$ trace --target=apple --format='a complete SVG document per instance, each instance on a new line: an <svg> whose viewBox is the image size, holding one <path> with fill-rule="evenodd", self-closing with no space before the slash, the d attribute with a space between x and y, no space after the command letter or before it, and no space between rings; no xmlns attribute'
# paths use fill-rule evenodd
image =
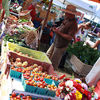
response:
<svg viewBox="0 0 100 100"><path fill-rule="evenodd" d="M16 58L17 63L18 62L21 62L21 59L20 58Z"/></svg>
<svg viewBox="0 0 100 100"><path fill-rule="evenodd" d="M19 55L22 55L22 52L19 52Z"/></svg>
<svg viewBox="0 0 100 100"><path fill-rule="evenodd" d="M25 54L25 56L28 56L28 54Z"/></svg>
<svg viewBox="0 0 100 100"><path fill-rule="evenodd" d="M33 81L31 81L28 83L32 86L33 85Z"/></svg>
<svg viewBox="0 0 100 100"><path fill-rule="evenodd" d="M41 76L40 81L43 81L45 79L42 77Z"/></svg>
<svg viewBox="0 0 100 100"><path fill-rule="evenodd" d="M27 97L25 96L23 96L22 99L27 99Z"/></svg>
<svg viewBox="0 0 100 100"><path fill-rule="evenodd" d="M22 67L22 63L20 62L18 62L17 65L17 67Z"/></svg>
<svg viewBox="0 0 100 100"><path fill-rule="evenodd" d="M39 66L36 64L33 65L34 69L35 68Z"/></svg>
<svg viewBox="0 0 100 100"><path fill-rule="evenodd" d="M27 72L28 73L24 73L28 76L31 74Z"/></svg>
<svg viewBox="0 0 100 100"><path fill-rule="evenodd" d="M44 78L46 74L44 73L42 75Z"/></svg>
<svg viewBox="0 0 100 100"><path fill-rule="evenodd" d="M21 100L21 98L19 94L16 98L17 99Z"/></svg>
<svg viewBox="0 0 100 100"><path fill-rule="evenodd" d="M23 61L22 67L25 67L23 68L27 67L28 63L26 60L24 63Z"/></svg>
<svg viewBox="0 0 100 100"><path fill-rule="evenodd" d="M39 71L42 71L43 69L43 67L42 66L38 66Z"/></svg>
<svg viewBox="0 0 100 100"><path fill-rule="evenodd" d="M29 78L28 81L32 81L33 79L34 78Z"/></svg>
<svg viewBox="0 0 100 100"><path fill-rule="evenodd" d="M16 67L12 66L11 69L14 69Z"/></svg>

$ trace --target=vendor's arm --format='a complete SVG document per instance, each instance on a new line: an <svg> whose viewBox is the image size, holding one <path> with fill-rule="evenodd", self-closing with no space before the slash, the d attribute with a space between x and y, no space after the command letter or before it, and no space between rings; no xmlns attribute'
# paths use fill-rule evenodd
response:
<svg viewBox="0 0 100 100"><path fill-rule="evenodd" d="M73 38L73 37L67 34L64 34L57 29L55 27L53 30L56 34L60 34L59 35L67 40L72 40Z"/></svg>

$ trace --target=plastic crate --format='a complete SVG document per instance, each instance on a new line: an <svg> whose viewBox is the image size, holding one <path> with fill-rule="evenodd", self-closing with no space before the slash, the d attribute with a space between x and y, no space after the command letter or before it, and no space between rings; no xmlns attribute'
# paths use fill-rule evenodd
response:
<svg viewBox="0 0 100 100"><path fill-rule="evenodd" d="M51 91L49 90L46 95L48 96L55 97L56 95L55 91Z"/></svg>
<svg viewBox="0 0 100 100"><path fill-rule="evenodd" d="M22 85L23 85L24 89L26 92L35 93L35 94L39 94L39 95L46 95L46 96L55 97L56 94L55 91L52 91L48 89L45 89L45 88L34 87L34 86L31 86L26 84L25 79L22 74ZM53 80L50 80L51 81L53 82ZM47 80L44 80L47 81ZM48 80L49 80L49 79ZM49 83L49 82L48 82ZM54 84L54 83L53 84Z"/></svg>
<svg viewBox="0 0 100 100"><path fill-rule="evenodd" d="M45 95L47 95L48 89L41 88L37 87L36 94Z"/></svg>
<svg viewBox="0 0 100 100"><path fill-rule="evenodd" d="M32 93L36 93L37 89L37 87L31 86L26 84L25 79L24 82L23 86L25 91L28 92Z"/></svg>
<svg viewBox="0 0 100 100"><path fill-rule="evenodd" d="M45 53L40 51L32 50L18 45L13 43L7 42L7 48L12 51L16 51L15 50L22 52L24 54L28 54L28 55L33 57L33 59L43 62L45 62L51 64L51 62Z"/></svg>
<svg viewBox="0 0 100 100"><path fill-rule="evenodd" d="M21 82L22 80L22 84L24 87L24 83L26 79L24 77L22 73Z"/></svg>
<svg viewBox="0 0 100 100"><path fill-rule="evenodd" d="M22 76L22 72L20 72L10 69L10 76L14 78L21 79Z"/></svg>
<svg viewBox="0 0 100 100"><path fill-rule="evenodd" d="M59 82L60 81L57 81L50 79L45 78L44 80L46 83L52 85L50 84L55 84L53 85L58 86Z"/></svg>
<svg viewBox="0 0 100 100"><path fill-rule="evenodd" d="M36 94L35 93L31 93L23 91L14 90L11 92L15 92L17 94L24 94L26 96L31 96L32 98L32 100L37 99L50 100L48 99L53 100L59 100L59 99L55 97L51 97L49 96Z"/></svg>

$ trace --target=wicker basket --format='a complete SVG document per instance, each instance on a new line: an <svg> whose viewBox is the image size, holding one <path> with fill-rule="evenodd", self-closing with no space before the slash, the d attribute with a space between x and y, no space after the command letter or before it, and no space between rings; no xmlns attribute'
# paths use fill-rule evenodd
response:
<svg viewBox="0 0 100 100"><path fill-rule="evenodd" d="M71 55L73 56L71 57L70 61L74 68L73 67L74 72L75 72L80 75L85 76L89 73L92 68L92 66L90 65L85 64L78 59L75 55Z"/></svg>

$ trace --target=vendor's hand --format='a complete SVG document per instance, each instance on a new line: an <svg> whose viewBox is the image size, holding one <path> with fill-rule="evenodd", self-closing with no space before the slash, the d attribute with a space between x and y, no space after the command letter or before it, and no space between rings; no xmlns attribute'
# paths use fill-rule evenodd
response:
<svg viewBox="0 0 100 100"><path fill-rule="evenodd" d="M53 31L56 33L58 33L59 30L57 28L53 28Z"/></svg>

